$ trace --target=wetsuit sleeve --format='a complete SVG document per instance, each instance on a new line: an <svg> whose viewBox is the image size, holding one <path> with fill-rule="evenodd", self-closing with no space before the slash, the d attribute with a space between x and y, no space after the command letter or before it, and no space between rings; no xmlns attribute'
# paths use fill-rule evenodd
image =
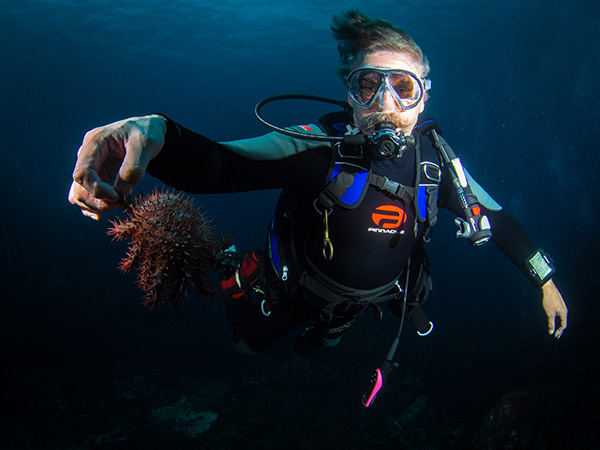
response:
<svg viewBox="0 0 600 450"><path fill-rule="evenodd" d="M167 117L163 116L167 122L167 131L163 148L156 158L151 161L148 167L148 173L174 188L193 193L218 193L280 188L296 188L302 190L318 190L313 180L325 180L331 157L331 148L320 143L281 136L266 135L262 137L228 143L216 142L185 128Z"/></svg>
<svg viewBox="0 0 600 450"><path fill-rule="evenodd" d="M477 196L482 208L482 212L489 217L492 230L492 241L519 269L530 281L534 286L538 286L531 276L526 264L527 259L535 252L537 248L525 230L511 214L505 210L468 174L469 184ZM465 218L455 189L452 183L448 167L444 167L440 187L438 205L449 210L460 217Z"/></svg>

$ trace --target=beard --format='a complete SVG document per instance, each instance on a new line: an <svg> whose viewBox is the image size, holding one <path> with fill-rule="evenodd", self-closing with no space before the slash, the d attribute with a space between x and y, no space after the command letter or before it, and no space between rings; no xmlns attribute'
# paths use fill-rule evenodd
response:
<svg viewBox="0 0 600 450"><path fill-rule="evenodd" d="M372 129L377 125L383 122L389 122L394 124L398 128L404 129L410 125L398 114L387 112L377 112L370 115L358 119L356 124L354 124L363 130L368 130Z"/></svg>

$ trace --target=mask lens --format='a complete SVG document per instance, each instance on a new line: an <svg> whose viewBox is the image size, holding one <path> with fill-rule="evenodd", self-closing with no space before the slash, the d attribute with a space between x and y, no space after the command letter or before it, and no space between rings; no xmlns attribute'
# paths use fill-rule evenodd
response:
<svg viewBox="0 0 600 450"><path fill-rule="evenodd" d="M419 89L418 84L415 79L411 76L407 74L401 73L392 73L389 75L390 83L400 98L404 100L415 101L419 96Z"/></svg>
<svg viewBox="0 0 600 450"><path fill-rule="evenodd" d="M350 95L359 105L366 106L371 104L380 88L384 80L384 74L367 69L362 69L352 73L348 80L348 87Z"/></svg>

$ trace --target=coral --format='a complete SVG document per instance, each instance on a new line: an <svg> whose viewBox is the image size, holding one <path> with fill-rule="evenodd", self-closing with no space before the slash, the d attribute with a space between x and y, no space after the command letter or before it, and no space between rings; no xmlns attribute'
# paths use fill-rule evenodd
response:
<svg viewBox="0 0 600 450"><path fill-rule="evenodd" d="M548 399L545 395L539 397L534 389L520 389L505 394L489 413L482 425L473 438L473 448L491 449L500 448L504 449L519 448L531 448L525 443L531 443L535 441L535 429L540 415L542 424L547 413L543 412Z"/></svg>
<svg viewBox="0 0 600 450"><path fill-rule="evenodd" d="M175 404L152 410L151 417L158 423L172 423L175 431L181 432L195 439L200 434L210 429L212 423L218 418L218 414L211 411L206 411L196 412L187 404L185 396L182 396L179 401Z"/></svg>
<svg viewBox="0 0 600 450"><path fill-rule="evenodd" d="M179 193L154 190L150 195L136 197L132 203L125 209L128 219L111 221L112 226L107 233L116 240L131 239L126 256L120 262L119 269L127 273L137 268L138 274L137 283L145 293L144 305L152 308L158 303L169 303L176 307L180 306L189 289L193 288L202 298L209 299L216 295L208 280L207 272L212 271L219 271L217 257L233 244L231 236L217 236L209 218L195 206L193 200Z"/></svg>
<svg viewBox="0 0 600 450"><path fill-rule="evenodd" d="M391 438L396 438L402 434L405 427L415 421L416 419L427 406L428 400L426 396L420 396L409 406L403 409L402 413L397 417L392 416L388 417L388 425L390 429Z"/></svg>

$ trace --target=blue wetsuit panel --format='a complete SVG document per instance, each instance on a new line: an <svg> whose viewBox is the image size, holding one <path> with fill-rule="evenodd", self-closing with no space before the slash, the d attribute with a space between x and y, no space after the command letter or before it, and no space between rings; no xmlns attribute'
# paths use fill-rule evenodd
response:
<svg viewBox="0 0 600 450"><path fill-rule="evenodd" d="M271 258L273 265L276 270L278 275L281 276L281 263L279 254L278 245L277 239L275 231L275 218L271 222L270 237L269 235L270 241L270 248Z"/></svg>
<svg viewBox="0 0 600 450"><path fill-rule="evenodd" d="M417 192L417 199L414 200L417 205L417 212L418 216L421 221L425 220L427 216L427 186L420 185Z"/></svg>
<svg viewBox="0 0 600 450"><path fill-rule="evenodd" d="M368 174L368 170L362 170L358 172L353 174L354 178L353 183L347 190L344 194L340 199L341 202L347 205L353 206L360 200L363 195L364 190L367 183ZM335 164L330 180L332 180L343 171L340 164Z"/></svg>

